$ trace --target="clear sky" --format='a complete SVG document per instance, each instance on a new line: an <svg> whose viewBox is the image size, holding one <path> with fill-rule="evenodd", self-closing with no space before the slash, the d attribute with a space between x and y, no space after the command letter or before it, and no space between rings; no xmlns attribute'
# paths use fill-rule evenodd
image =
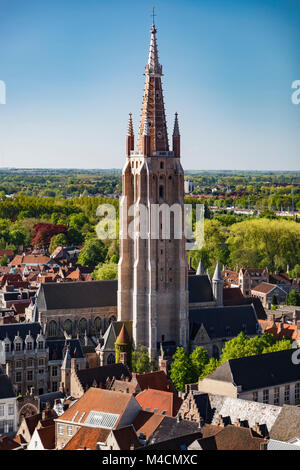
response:
<svg viewBox="0 0 300 470"><path fill-rule="evenodd" d="M153 0L112 0L0 0L0 80L5 81L7 89L6 105L0 105L0 167L121 168L125 161L125 140L128 112L132 111L137 134L144 84L144 66L147 61ZM174 112L178 111L182 145L182 162L185 169L219 169L300 170L300 106L291 103L292 81L300 79L300 0L157 0L155 4L158 46L164 73L163 82L169 136L172 132Z"/></svg>

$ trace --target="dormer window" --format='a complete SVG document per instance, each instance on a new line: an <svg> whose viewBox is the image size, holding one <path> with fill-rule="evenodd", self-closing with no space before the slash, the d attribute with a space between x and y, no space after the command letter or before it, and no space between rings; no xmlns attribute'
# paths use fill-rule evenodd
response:
<svg viewBox="0 0 300 470"><path fill-rule="evenodd" d="M38 349L41 350L44 348L44 341L38 341Z"/></svg>
<svg viewBox="0 0 300 470"><path fill-rule="evenodd" d="M19 342L18 341L15 345L15 350L17 351L21 351L21 343Z"/></svg>
<svg viewBox="0 0 300 470"><path fill-rule="evenodd" d="M32 350L33 349L33 345L32 341L28 341L27 344L27 350Z"/></svg>

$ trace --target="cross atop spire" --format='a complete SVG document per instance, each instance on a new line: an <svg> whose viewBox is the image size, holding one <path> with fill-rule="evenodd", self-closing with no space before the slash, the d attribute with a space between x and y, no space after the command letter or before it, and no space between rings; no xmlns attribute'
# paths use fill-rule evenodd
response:
<svg viewBox="0 0 300 470"><path fill-rule="evenodd" d="M155 21L154 17L157 16L154 12L155 10L155 6L153 6L152 9L152 15L151 15L153 19L152 22L152 24L155 28Z"/></svg>

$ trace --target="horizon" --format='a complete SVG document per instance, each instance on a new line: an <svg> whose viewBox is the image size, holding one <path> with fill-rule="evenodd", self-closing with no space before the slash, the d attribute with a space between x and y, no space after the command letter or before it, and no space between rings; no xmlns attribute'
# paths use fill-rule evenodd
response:
<svg viewBox="0 0 300 470"><path fill-rule="evenodd" d="M4 0L0 17L0 37L5 47L0 51L1 71L0 79L6 83L6 104L0 107L0 169L37 169L120 170L125 162L125 139L128 113L133 111L135 136L137 132L144 84L143 74L149 50L152 2L141 5L135 0L123 4L118 0L113 7L102 1L90 0L84 2L73 0L71 9L67 0L46 0L38 5L36 1ZM300 107L291 102L292 83L300 77L299 54L297 48L300 38L300 4L292 0L247 0L242 4L236 0L221 1L191 0L184 2L167 0L157 5L155 21L158 32L158 51L164 74L163 86L169 135L173 125L174 112L178 111L182 145L182 163L186 171L230 171L293 172L299 160L300 136L299 130Z"/></svg>

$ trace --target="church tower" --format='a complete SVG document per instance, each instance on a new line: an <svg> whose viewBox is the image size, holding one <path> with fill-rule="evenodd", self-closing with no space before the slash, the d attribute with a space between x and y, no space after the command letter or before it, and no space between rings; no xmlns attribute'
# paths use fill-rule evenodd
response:
<svg viewBox="0 0 300 470"><path fill-rule="evenodd" d="M188 296L187 275L188 271L185 248L184 227L184 174L180 161L180 137L178 117L176 112L172 140L172 151L169 146L162 86L162 67L159 62L156 35L157 31L153 22L151 34L148 62L145 68L145 88L136 149L134 143L134 135L132 117L130 113L126 143L127 160L122 172L122 196L120 202L120 257L118 273L118 321L132 321L134 346L146 346L152 359L156 357L161 342L170 342L187 347L188 341ZM170 223L166 222L167 216L160 210L163 204L170 209ZM163 230L168 224L170 228L169 234ZM153 204L160 209L153 210Z"/></svg>

